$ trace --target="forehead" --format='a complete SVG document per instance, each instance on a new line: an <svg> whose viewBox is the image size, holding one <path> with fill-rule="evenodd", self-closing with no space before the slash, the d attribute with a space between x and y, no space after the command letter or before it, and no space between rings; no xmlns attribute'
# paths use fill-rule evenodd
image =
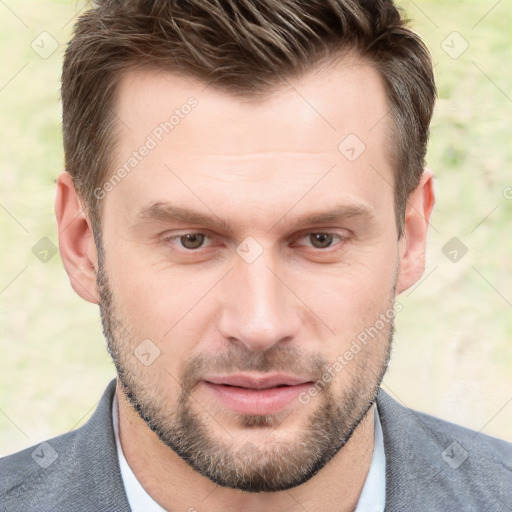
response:
<svg viewBox="0 0 512 512"><path fill-rule="evenodd" d="M179 118L180 129L173 129L172 137L167 138L167 145L183 152L212 151L224 149L222 142L227 142L230 151L241 153L256 149L267 150L280 149L281 139L274 136L281 129L286 127L286 146L291 149L316 150L323 147L330 151L346 134L355 134L364 142L371 142L371 132L378 126L383 130L390 120L387 116L388 107L381 78L370 62L353 54L313 70L299 78L280 78L267 95L237 96L190 77L148 69L131 70L124 75L118 87L117 110L121 123L120 128L125 143L138 143L132 136L138 137L140 132L151 134L156 128L154 121L165 123L193 97L199 108L195 108L189 120ZM249 132L252 140L242 140L241 136ZM186 138L187 147L180 147L181 138ZM193 123L193 134L184 128Z"/></svg>
<svg viewBox="0 0 512 512"><path fill-rule="evenodd" d="M120 206L144 206L182 196L202 206L197 200L206 197L220 204L227 197L235 215L236 194L240 196L240 206L263 208L281 202L297 200L301 193L329 174L321 185L315 185L307 200L320 201L321 195L336 189L347 196L364 195L359 202L379 200L378 188L388 188L393 181L389 158L388 129L390 118L384 89L378 72L365 60L347 57L334 64L314 71L300 78L284 80L268 95L257 99L238 97L188 77L151 70L132 70L124 76L119 86L116 113L120 121L119 145L114 171L124 166L129 173L110 194L109 201L117 197ZM134 166L126 166L131 159Z"/></svg>

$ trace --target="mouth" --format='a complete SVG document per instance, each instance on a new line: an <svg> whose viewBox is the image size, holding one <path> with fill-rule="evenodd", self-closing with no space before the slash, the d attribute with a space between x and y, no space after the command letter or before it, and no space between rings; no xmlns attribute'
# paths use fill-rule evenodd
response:
<svg viewBox="0 0 512 512"><path fill-rule="evenodd" d="M280 384L275 386L261 387L262 388L256 387L253 388L251 387L238 386L227 384L220 384L218 385L223 385L229 387L233 387L245 389L262 390L277 388L285 387L289 387L292 385L284 384Z"/></svg>
<svg viewBox="0 0 512 512"><path fill-rule="evenodd" d="M213 397L225 407L239 414L261 415L274 414L292 405L300 393L305 392L313 384L312 380L294 376L284 375L259 376L243 375L232 375L228 376L215 376L204 379L203 384Z"/></svg>

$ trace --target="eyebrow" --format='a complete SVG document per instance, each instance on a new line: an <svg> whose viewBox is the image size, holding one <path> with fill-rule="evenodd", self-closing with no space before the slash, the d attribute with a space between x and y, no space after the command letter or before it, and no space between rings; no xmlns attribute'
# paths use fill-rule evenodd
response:
<svg viewBox="0 0 512 512"><path fill-rule="evenodd" d="M157 202L149 206L142 208L137 212L136 217L141 220L155 220L167 222L174 222L182 224L197 224L212 229L219 229L232 234L234 230L230 222L220 217L214 213L210 215L188 208L184 208L168 202ZM330 223L343 220L354 217L360 217L369 220L374 218L374 212L372 207L362 203L336 205L333 209L306 213L290 221L286 221L286 225L292 225L297 228L325 223ZM279 223L288 216L289 211L279 219L269 230L270 231Z"/></svg>

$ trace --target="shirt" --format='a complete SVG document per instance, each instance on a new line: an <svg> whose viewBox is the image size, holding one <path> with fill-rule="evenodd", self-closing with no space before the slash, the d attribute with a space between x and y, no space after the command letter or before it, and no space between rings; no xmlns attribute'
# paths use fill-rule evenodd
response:
<svg viewBox="0 0 512 512"><path fill-rule="evenodd" d="M385 505L385 454L382 430L377 408L374 404L374 416L375 428L374 449L370 468L361 494L355 512L383 512ZM128 464L122 449L119 436L119 421L117 395L114 395L112 410L113 424L118 458L122 479L129 504L133 512L167 512L158 503L154 501L141 485Z"/></svg>
<svg viewBox="0 0 512 512"><path fill-rule="evenodd" d="M384 512L385 506L386 482L386 462L383 435L382 429L377 407L374 404L374 449L370 469L368 474L360 497L355 512Z"/></svg>

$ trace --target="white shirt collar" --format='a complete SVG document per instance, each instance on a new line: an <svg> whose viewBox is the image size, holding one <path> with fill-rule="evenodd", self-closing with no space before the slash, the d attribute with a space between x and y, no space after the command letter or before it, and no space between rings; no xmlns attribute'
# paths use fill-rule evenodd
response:
<svg viewBox="0 0 512 512"><path fill-rule="evenodd" d="M385 508L385 492L386 482L385 478L386 462L382 429L377 407L375 404L373 407L374 413L374 449L370 469L368 474L360 497L355 512L383 512Z"/></svg>
<svg viewBox="0 0 512 512"><path fill-rule="evenodd" d="M119 419L117 395L115 393L112 407L113 421L118 459L122 478L128 501L132 512L167 512L158 503L154 501L144 489L134 474L127 462L122 449L119 436Z"/></svg>
<svg viewBox="0 0 512 512"><path fill-rule="evenodd" d="M377 408L374 404L375 436L374 449L370 468L355 512L383 512L385 505L385 456L382 430ZM129 505L133 512L167 512L159 504L154 501L141 485L128 464L122 449L119 436L119 421L117 395L115 393L112 407L113 423L118 459L122 478Z"/></svg>

